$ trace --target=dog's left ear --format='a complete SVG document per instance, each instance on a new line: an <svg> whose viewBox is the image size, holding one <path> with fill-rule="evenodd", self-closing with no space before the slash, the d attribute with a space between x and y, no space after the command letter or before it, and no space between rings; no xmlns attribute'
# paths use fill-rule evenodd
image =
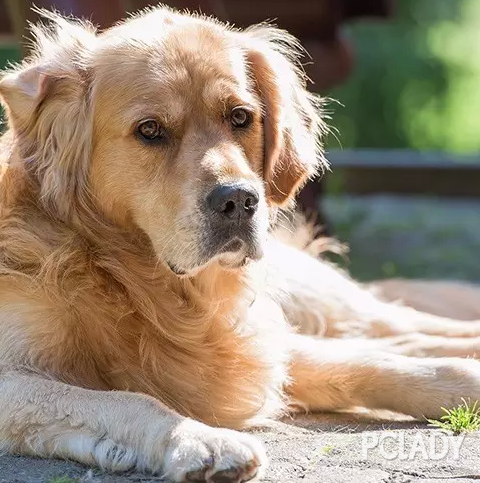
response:
<svg viewBox="0 0 480 483"><path fill-rule="evenodd" d="M303 184L319 170L327 167L321 143L321 137L326 129L320 115L320 100L306 90L306 79L298 63L298 59L300 51L298 41L285 32L269 26L261 25L247 30L248 48L246 55L255 89L262 100L264 112L264 175L268 200L271 205L283 206L289 203Z"/></svg>

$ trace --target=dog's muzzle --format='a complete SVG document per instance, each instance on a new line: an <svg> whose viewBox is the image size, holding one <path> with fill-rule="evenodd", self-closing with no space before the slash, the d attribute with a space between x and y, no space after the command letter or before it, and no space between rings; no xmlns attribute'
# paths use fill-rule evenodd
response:
<svg viewBox="0 0 480 483"><path fill-rule="evenodd" d="M217 185L208 195L206 201L208 215L209 235L208 245L211 256L222 253L242 253L246 258L257 259L263 255L258 238L258 212L260 200L259 193L255 187L246 182Z"/></svg>

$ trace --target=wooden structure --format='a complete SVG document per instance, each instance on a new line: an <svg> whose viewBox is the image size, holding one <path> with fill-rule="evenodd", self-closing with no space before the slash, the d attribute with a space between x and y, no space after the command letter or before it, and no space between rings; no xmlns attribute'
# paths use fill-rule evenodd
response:
<svg viewBox="0 0 480 483"><path fill-rule="evenodd" d="M355 194L394 193L404 195L431 195L449 197L480 197L480 155L463 156L447 154L440 152L421 152L405 150L336 150L328 153L328 158L332 164L333 172L331 179L332 185L337 186L344 192Z"/></svg>

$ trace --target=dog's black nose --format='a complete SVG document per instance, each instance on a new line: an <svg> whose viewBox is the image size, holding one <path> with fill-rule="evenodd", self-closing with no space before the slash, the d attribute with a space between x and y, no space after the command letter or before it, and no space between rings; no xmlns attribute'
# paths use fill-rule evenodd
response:
<svg viewBox="0 0 480 483"><path fill-rule="evenodd" d="M223 184L216 187L208 196L207 201L210 208L224 217L231 219L244 219L252 217L258 207L259 197L257 192L252 187L236 184Z"/></svg>

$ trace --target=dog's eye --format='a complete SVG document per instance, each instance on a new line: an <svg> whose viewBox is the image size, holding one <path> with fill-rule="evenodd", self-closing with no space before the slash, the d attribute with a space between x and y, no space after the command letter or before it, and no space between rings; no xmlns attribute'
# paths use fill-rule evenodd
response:
<svg viewBox="0 0 480 483"><path fill-rule="evenodd" d="M157 140L165 137L166 133L165 130L157 121L150 119L151 120L146 120L140 123L137 127L137 131L142 138L149 141Z"/></svg>
<svg viewBox="0 0 480 483"><path fill-rule="evenodd" d="M244 108L238 107L232 110L230 116L231 123L233 127L238 128L245 128L250 124L252 120L252 116L250 112Z"/></svg>

